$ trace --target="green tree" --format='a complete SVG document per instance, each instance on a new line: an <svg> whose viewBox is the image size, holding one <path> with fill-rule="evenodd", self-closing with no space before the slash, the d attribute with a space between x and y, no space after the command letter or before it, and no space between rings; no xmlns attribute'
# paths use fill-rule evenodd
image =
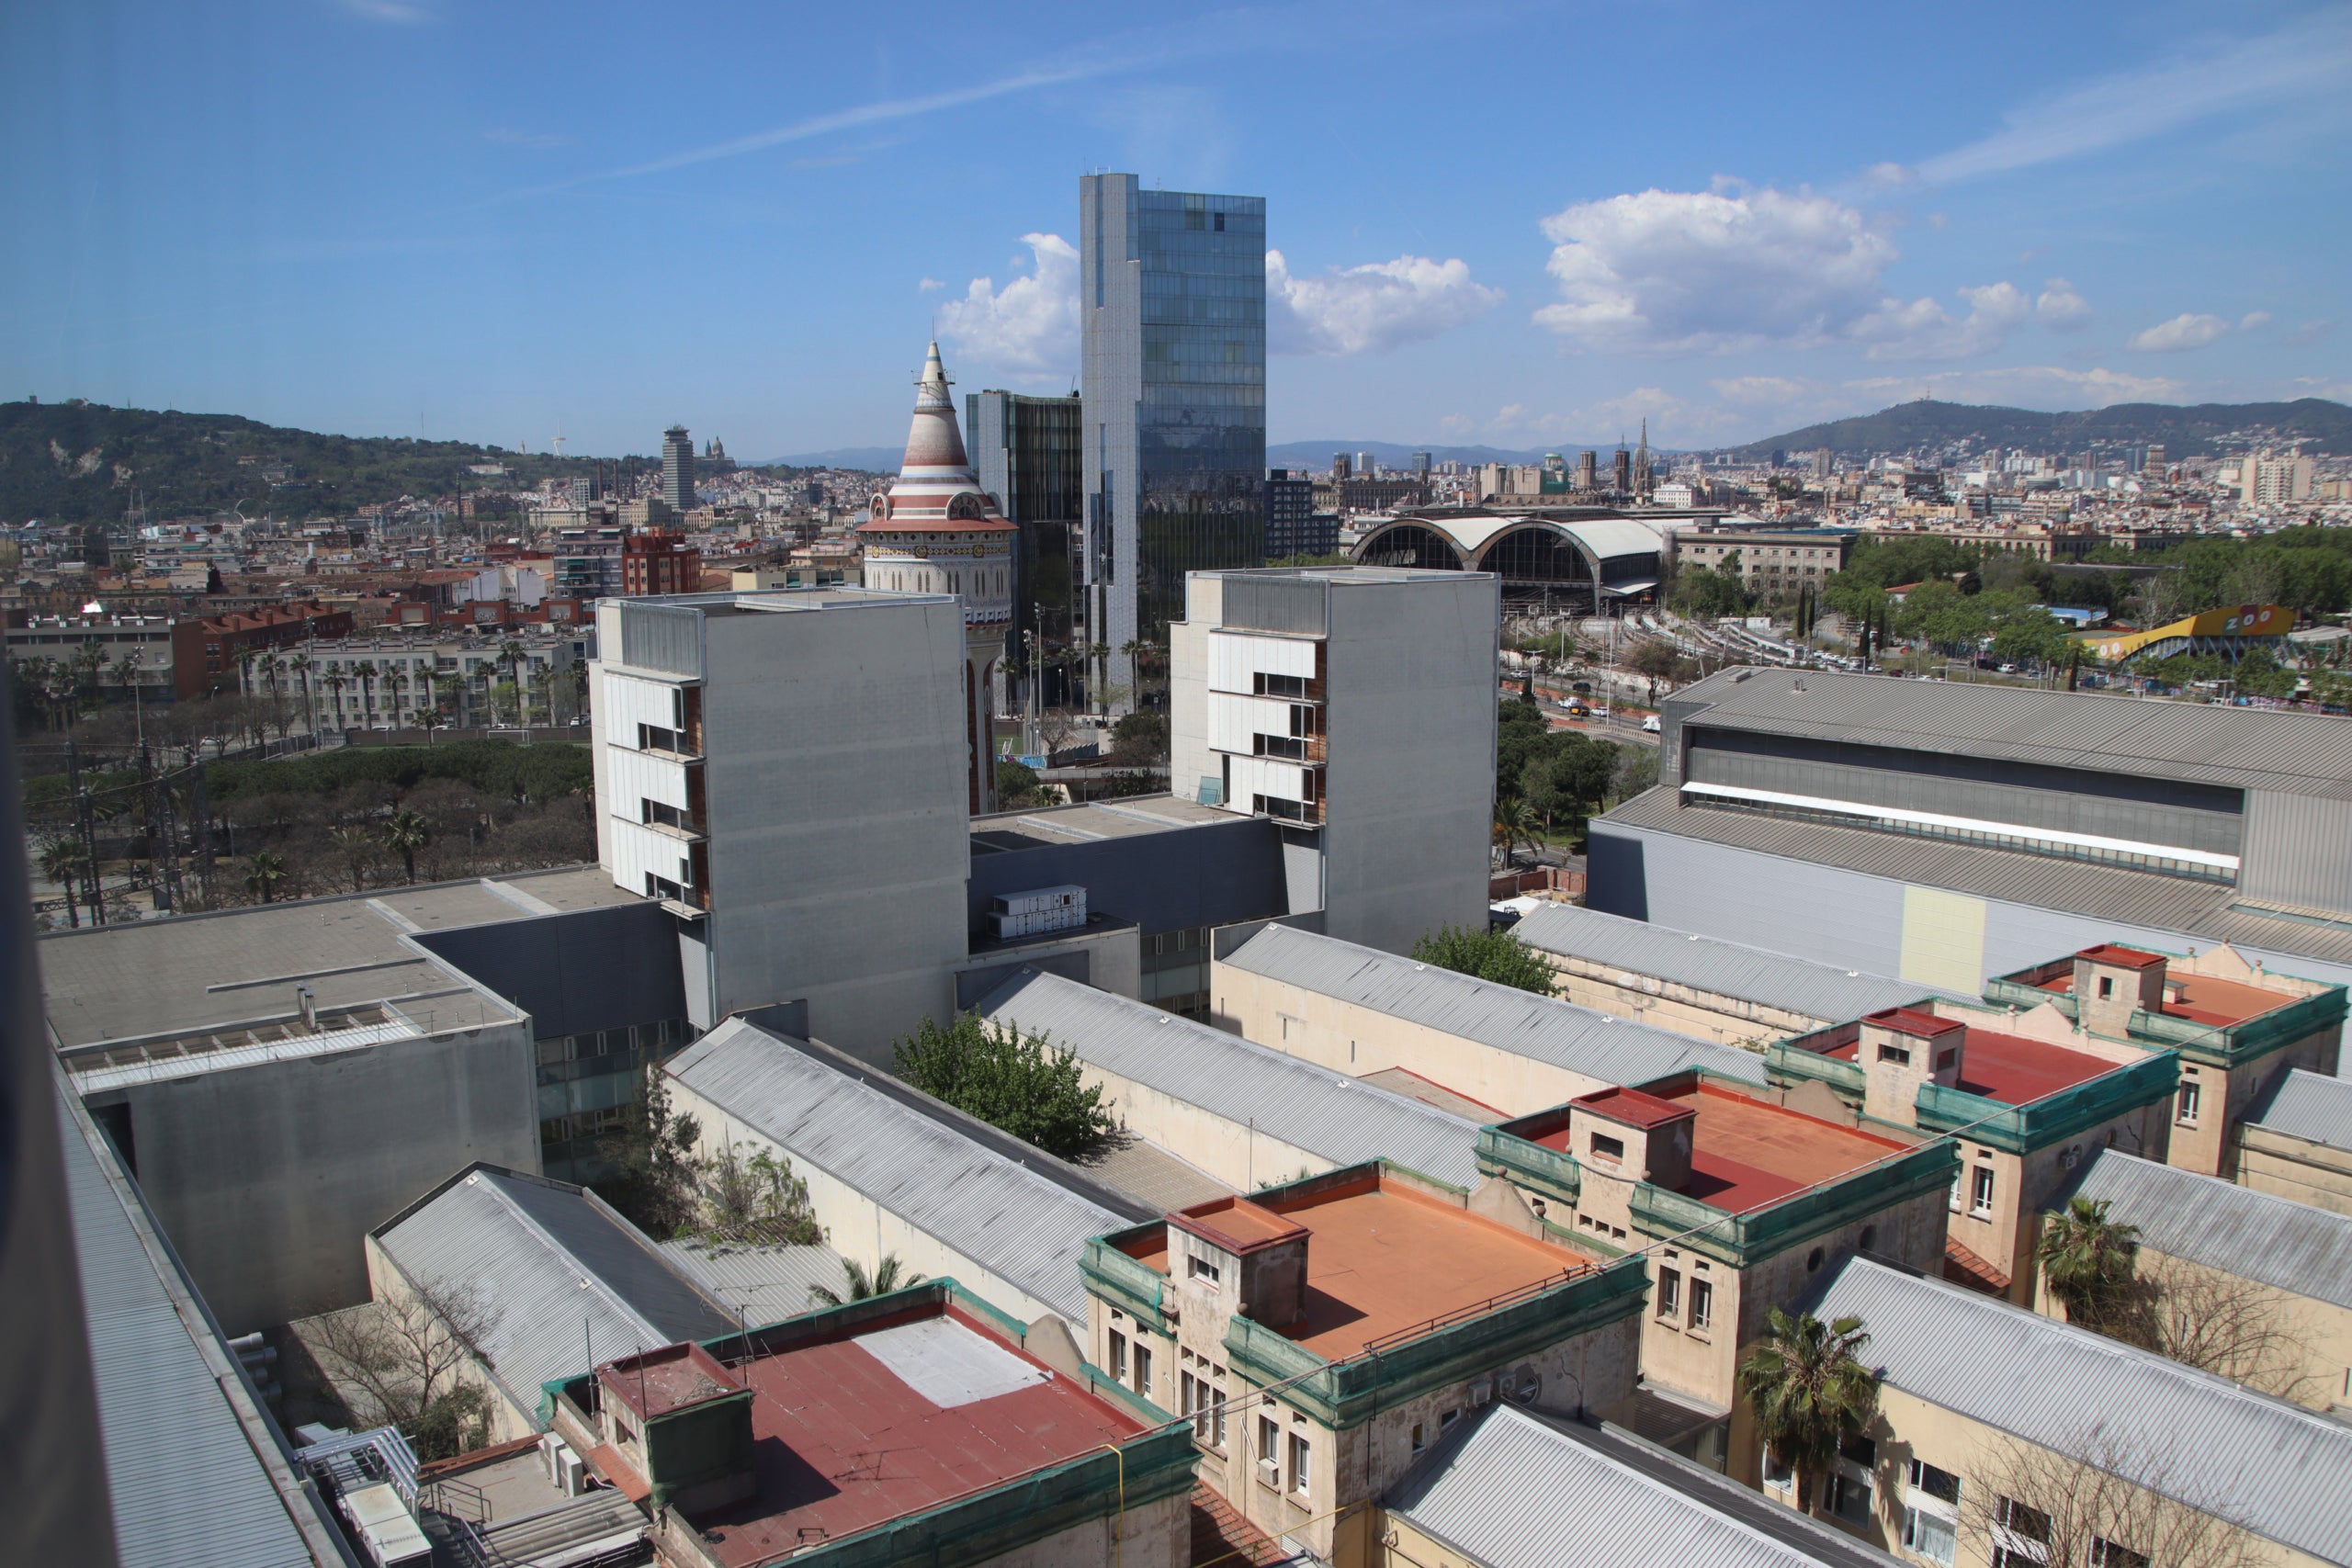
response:
<svg viewBox="0 0 2352 1568"><path fill-rule="evenodd" d="M282 856L271 851L260 851L248 857L243 881L248 891L254 894L262 904L271 903L276 887L288 876L288 868Z"/></svg>
<svg viewBox="0 0 2352 1568"><path fill-rule="evenodd" d="M712 1240L761 1246L820 1244L826 1237L812 1213L807 1182L793 1172L789 1160L764 1148L754 1148L747 1155L740 1151L748 1146L732 1143L702 1164L702 1180L706 1219L702 1234Z"/></svg>
<svg viewBox="0 0 2352 1568"><path fill-rule="evenodd" d="M1538 815L1526 799L1515 795L1498 799L1494 810L1493 835L1496 845L1505 859L1521 843L1532 850L1537 846Z"/></svg>
<svg viewBox="0 0 2352 1568"><path fill-rule="evenodd" d="M81 842L73 838L60 835L44 844L40 856L41 874L62 889L67 905L70 929L79 929L76 882L85 872L87 858Z"/></svg>
<svg viewBox="0 0 2352 1568"><path fill-rule="evenodd" d="M415 854L430 842L431 826L422 815L405 807L392 815L383 825L382 837L385 847L402 856L406 882L412 886L416 882Z"/></svg>
<svg viewBox="0 0 2352 1568"><path fill-rule="evenodd" d="M666 1240L692 1227L700 1213L702 1161L696 1152L701 1129L695 1116L673 1112L666 1078L657 1064L644 1066L639 1096L624 1109L620 1131L598 1142L597 1154L611 1165L611 1174L591 1184L598 1194L654 1240Z"/></svg>
<svg viewBox="0 0 2352 1568"><path fill-rule="evenodd" d="M1026 1033L1014 1025L989 1023L974 1012L964 1012L944 1027L927 1017L914 1032L893 1042L894 1061L899 1076L922 1090L1049 1153L1064 1158L1086 1152L1114 1130L1115 1122L1101 1087L1085 1085L1080 1062L1072 1053L1053 1048L1047 1035Z"/></svg>
<svg viewBox="0 0 2352 1568"><path fill-rule="evenodd" d="M1170 720L1166 711L1147 708L1125 716L1118 719L1112 731L1112 757L1131 765L1147 766L1167 763L1170 752Z"/></svg>
<svg viewBox="0 0 2352 1568"><path fill-rule="evenodd" d="M1548 825L1555 817L1581 820L1589 804L1599 804L1608 797L1619 762L1618 746L1572 730L1551 735L1543 750L1527 763L1521 792Z"/></svg>
<svg viewBox="0 0 2352 1568"><path fill-rule="evenodd" d="M1411 956L1417 961L1544 996L1555 995L1555 976L1546 961L1516 937L1506 931L1442 926L1437 931L1424 935L1416 943Z"/></svg>
<svg viewBox="0 0 2352 1568"><path fill-rule="evenodd" d="M995 766L996 786L1000 807L1009 810L1054 804L1058 798L1044 786L1035 772L1019 761L1010 759L999 759Z"/></svg>
<svg viewBox="0 0 2352 1568"><path fill-rule="evenodd" d="M342 824L331 829L328 836L337 851L343 855L352 878L352 889L355 893L364 890L366 866L376 846L375 839L357 824Z"/></svg>
<svg viewBox="0 0 2352 1568"><path fill-rule="evenodd" d="M1820 1486L1842 1446L1864 1432L1875 1414L1879 1380L1857 1357L1871 1340L1859 1317L1843 1317L1826 1325L1808 1313L1792 1318L1778 1305L1770 1308L1765 1337L1741 1360L1736 1376L1740 1391L1750 1401L1758 1435L1773 1456L1794 1471L1797 1509L1810 1515L1817 1502Z"/></svg>
<svg viewBox="0 0 2352 1568"><path fill-rule="evenodd" d="M1498 799L1518 795L1529 761L1544 746L1551 732L1541 708L1532 700L1514 698L1498 703L1496 785Z"/></svg>
<svg viewBox="0 0 2352 1568"><path fill-rule="evenodd" d="M2125 1325L2136 1311L2135 1269L2139 1244L2137 1228L2109 1219L2109 1203L2075 1195L2064 1212L2048 1215L2034 1252L2049 1292L2065 1307L2068 1321L2103 1333Z"/></svg>
<svg viewBox="0 0 2352 1568"><path fill-rule="evenodd" d="M817 1285L808 1286L808 1298L811 1304L838 1307L852 1302L884 1295L922 1283L925 1278L922 1273L904 1270L897 1254L886 1254L870 1275L854 1258L842 1259L845 1288L841 1292Z"/></svg>

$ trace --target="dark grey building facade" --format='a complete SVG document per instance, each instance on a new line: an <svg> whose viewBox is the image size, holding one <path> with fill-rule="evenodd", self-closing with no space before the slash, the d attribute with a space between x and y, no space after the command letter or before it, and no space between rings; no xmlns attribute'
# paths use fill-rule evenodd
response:
<svg viewBox="0 0 2352 1568"><path fill-rule="evenodd" d="M1266 531L1265 558L1271 563L1296 557L1324 557L1338 554L1340 520L1337 513L1317 513L1314 507L1315 480L1309 476L1280 468L1271 470L1265 487Z"/></svg>
<svg viewBox="0 0 2352 1568"><path fill-rule="evenodd" d="M1145 189L1134 175L1080 176L1080 277L1083 350L1085 542L1081 574L1089 637L1114 649L1114 683L1133 685L1122 648L1183 612L1184 573L1193 570L1258 567L1265 559L1265 205L1262 198Z"/></svg>
<svg viewBox="0 0 2352 1568"><path fill-rule="evenodd" d="M681 513L690 510L696 504L695 489L696 457L688 430L681 425L673 425L664 432L662 446L662 500L669 506Z"/></svg>
<svg viewBox="0 0 2352 1568"><path fill-rule="evenodd" d="M1021 637L1039 628L1048 639L1066 644L1072 637L1080 549L1082 546L1084 475L1082 401L1075 396L1043 397L992 389L966 394L968 450L981 488L996 497L1004 515L1017 526L1017 570L1010 669L1021 667Z"/></svg>

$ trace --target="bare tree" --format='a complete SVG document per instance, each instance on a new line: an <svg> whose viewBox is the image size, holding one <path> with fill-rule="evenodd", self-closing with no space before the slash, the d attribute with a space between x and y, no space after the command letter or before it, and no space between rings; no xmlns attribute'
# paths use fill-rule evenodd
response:
<svg viewBox="0 0 2352 1568"><path fill-rule="evenodd" d="M2243 1527L2234 1499L2215 1491L2178 1458L2199 1436L2178 1432L2172 1440L2182 1448L2140 1445L2105 1431L2093 1431L2065 1449L2046 1448L2005 1436L1995 1442L1962 1486L1959 1507L1961 1529L1984 1544L1984 1558L2001 1562L1999 1548L2012 1549L2011 1560L2038 1558L2049 1568L2253 1568L2266 1560L2258 1540Z"/></svg>
<svg viewBox="0 0 2352 1568"><path fill-rule="evenodd" d="M2313 1392L2309 1348L2290 1322L2278 1292L2261 1282L2180 1259L2143 1255L2138 1280L2144 1303L2141 1316L2150 1338L2148 1348L2179 1362L2222 1376L2283 1400L2308 1404Z"/></svg>
<svg viewBox="0 0 2352 1568"><path fill-rule="evenodd" d="M481 1388L463 1378L464 1369L502 1316L476 1286L416 1283L408 1293L312 1318L303 1327L302 1338L356 1419L367 1427L395 1426L424 1459L447 1457L481 1447L487 1439L488 1401Z"/></svg>

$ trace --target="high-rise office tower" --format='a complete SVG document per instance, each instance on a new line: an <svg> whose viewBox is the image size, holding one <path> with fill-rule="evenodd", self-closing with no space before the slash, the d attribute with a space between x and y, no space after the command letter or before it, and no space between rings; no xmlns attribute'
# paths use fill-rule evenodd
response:
<svg viewBox="0 0 2352 1568"><path fill-rule="evenodd" d="M1343 452L1333 454L1330 477L1334 481L1343 481L1352 477L1353 469L1352 460L1349 454Z"/></svg>
<svg viewBox="0 0 2352 1568"><path fill-rule="evenodd" d="M682 513L695 506L695 455L688 430L682 425L673 425L663 433L662 499L668 506Z"/></svg>
<svg viewBox="0 0 2352 1568"><path fill-rule="evenodd" d="M1135 175L1080 176L1080 247L1086 530L1083 567L1088 638L1110 650L1111 684L1134 688L1125 646L1183 614L1184 573L1193 570L1257 566L1264 559L1265 387L1265 205L1262 198L1144 189Z"/></svg>
<svg viewBox="0 0 2352 1568"><path fill-rule="evenodd" d="M1415 477L1425 482L1430 476L1432 466L1432 454L1427 451L1419 451L1412 454L1411 462L1412 470Z"/></svg>
<svg viewBox="0 0 2352 1568"><path fill-rule="evenodd" d="M1377 477L1377 463L1373 454L1360 450L1356 455L1355 466L1357 473L1367 478Z"/></svg>
<svg viewBox="0 0 2352 1568"><path fill-rule="evenodd" d="M982 490L996 498L1004 516L1018 528L1018 581L1012 618L1015 637L1038 629L1057 644L1070 640L1084 506L1081 400L1074 396L1037 396L991 389L966 395L967 425L973 468ZM1008 669L1019 667L1023 651L1016 642Z"/></svg>

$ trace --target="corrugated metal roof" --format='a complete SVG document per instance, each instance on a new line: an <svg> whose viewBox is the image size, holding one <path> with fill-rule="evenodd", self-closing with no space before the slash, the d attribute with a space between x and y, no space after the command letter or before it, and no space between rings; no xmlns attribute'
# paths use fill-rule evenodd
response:
<svg viewBox="0 0 2352 1568"><path fill-rule="evenodd" d="M1129 1218L1080 1196L1052 1178L990 1148L740 1019L724 1023L671 1061L669 1073L782 1148L853 1188L898 1217L1076 1323L1084 1323L1088 1302L1078 1267L1087 1239L1126 1227Z"/></svg>
<svg viewBox="0 0 2352 1568"><path fill-rule="evenodd" d="M2109 1148L2095 1152L2071 1194L2108 1203L2110 1221L2138 1228L2142 1243L2162 1253L2352 1309L2352 1218L2202 1174L2149 1161Z"/></svg>
<svg viewBox="0 0 2352 1568"><path fill-rule="evenodd" d="M1490 1405L1450 1436L1382 1499L1387 1508L1488 1568L1553 1568L1565 1564L1613 1568L1889 1568L1896 1560L1708 1471L1620 1434L1556 1423L1511 1405Z"/></svg>
<svg viewBox="0 0 2352 1568"><path fill-rule="evenodd" d="M828 1246L741 1246L689 1239L657 1243L666 1258L731 1311L741 1307L744 1318L754 1326L811 1309L808 1288L819 1285L840 1292L844 1276L841 1256Z"/></svg>
<svg viewBox="0 0 2352 1568"><path fill-rule="evenodd" d="M1887 1008L1916 1002L1934 993L1933 988L1887 976L1849 971L1571 905L1545 904L1522 918L1511 930L1524 943L1548 952L1577 957L1705 991L1831 1021L1843 1021Z"/></svg>
<svg viewBox="0 0 2352 1568"><path fill-rule="evenodd" d="M1268 1135L1345 1167L1382 1157L1466 1190L1476 1183L1476 1144L1479 1123L1247 1040L1057 976L1023 970L983 1000L978 1010L984 1017L1039 1034L1105 1073L1144 1085L1208 1111L1237 1128L1251 1123Z"/></svg>
<svg viewBox="0 0 2352 1568"><path fill-rule="evenodd" d="M75 1108L60 1105L61 1139L119 1559L125 1568L174 1568L191 1563L233 1563L259 1568L308 1568L320 1562L340 1568L338 1558L314 1556L218 1377L237 1378L234 1357L215 1338L209 1361L173 1298L177 1294L196 1314L195 1294L165 1251L151 1248L141 1232L153 1227L142 1208L134 1222L135 1189L118 1173L120 1188L107 1179L96 1130Z"/></svg>
<svg viewBox="0 0 2352 1568"><path fill-rule="evenodd" d="M1402 956L1280 925L1268 925L1221 963L1614 1084L1640 1084L1680 1070L1702 1067L1723 1076L1758 1084L1765 1079L1761 1057L1424 964Z"/></svg>
<svg viewBox="0 0 2352 1568"><path fill-rule="evenodd" d="M2249 1530L2332 1563L2352 1564L2352 1426L2250 1391L2231 1382L1977 1292L1853 1257L1843 1261L1805 1304L1819 1317L1858 1316L1872 1335L1866 1355L1893 1387L2054 1451L2070 1454L2111 1450L2145 1466L2134 1478L2184 1500L2225 1506ZM1922 1452L1930 1463L1960 1457Z"/></svg>
<svg viewBox="0 0 2352 1568"><path fill-rule="evenodd" d="M478 1165L374 1233L379 1244L412 1281L442 1289L474 1290L495 1320L474 1347L521 1408L536 1409L542 1382L586 1372L593 1362L674 1342L712 1337L735 1326L735 1315L676 1269L640 1232L580 1187Z"/></svg>
<svg viewBox="0 0 2352 1568"><path fill-rule="evenodd" d="M1828 740L2110 772L2159 774L2233 787L2267 789L2340 799L2352 798L2352 725L2327 716L1961 682L1891 680L1883 676L1808 671L1718 674L1676 694L1686 724L1804 736Z"/></svg>
<svg viewBox="0 0 2352 1568"><path fill-rule="evenodd" d="M2352 1082L2294 1068L2278 1087L2268 1103L2249 1118L2250 1124L2335 1148L2352 1150Z"/></svg>
<svg viewBox="0 0 2352 1568"><path fill-rule="evenodd" d="M1645 793L1598 819L1600 828L1658 832L1850 870L1866 874L2153 929L2228 942L2243 950L2352 964L2352 925L2267 916L2237 903L2237 890L2222 885L2110 866L1891 833L1679 805L1675 790L1662 787Z"/></svg>

